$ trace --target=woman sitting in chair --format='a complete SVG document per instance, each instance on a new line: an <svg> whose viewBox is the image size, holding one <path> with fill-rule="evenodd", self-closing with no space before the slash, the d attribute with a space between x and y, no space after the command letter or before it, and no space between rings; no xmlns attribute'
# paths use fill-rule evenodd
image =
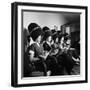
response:
<svg viewBox="0 0 90 90"><path fill-rule="evenodd" d="M47 67L45 63L45 57L43 48L40 43L41 42L42 34L43 33L40 27L36 27L36 29L35 27L33 31L32 31L30 35L32 38L34 42L30 47L29 50L30 55L29 58L30 56L30 61L31 61L33 65L35 70L38 71L43 71L44 72L44 76L48 75L47 74Z"/></svg>
<svg viewBox="0 0 90 90"><path fill-rule="evenodd" d="M47 69L51 71L51 74L52 76L57 75L59 67L58 69L58 65L57 60L52 54L51 56L52 50L51 42L52 40L52 35L51 31L46 31L44 34L43 40L44 40L43 46L44 50L45 53L47 57L46 56L46 61Z"/></svg>

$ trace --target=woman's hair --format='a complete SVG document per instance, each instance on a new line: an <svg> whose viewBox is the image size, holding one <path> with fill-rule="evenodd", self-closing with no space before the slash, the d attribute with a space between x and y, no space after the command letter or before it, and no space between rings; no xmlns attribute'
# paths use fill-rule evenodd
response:
<svg viewBox="0 0 90 90"><path fill-rule="evenodd" d="M39 36L43 34L43 32L39 26L38 28L37 28L33 31L32 31L30 35L35 42L38 37Z"/></svg>
<svg viewBox="0 0 90 90"><path fill-rule="evenodd" d="M52 34L52 38L54 41L54 43L57 37L59 40L59 37L57 33L56 32L53 36Z"/></svg>
<svg viewBox="0 0 90 90"><path fill-rule="evenodd" d="M59 44L63 36L64 38L64 35L62 34L60 34L59 37Z"/></svg>
<svg viewBox="0 0 90 90"><path fill-rule="evenodd" d="M40 26L36 23L30 23L28 26L29 35L33 30L35 30L33 29Z"/></svg>
<svg viewBox="0 0 90 90"><path fill-rule="evenodd" d="M49 31L50 29L50 28L46 26L42 28L43 32Z"/></svg>
<svg viewBox="0 0 90 90"><path fill-rule="evenodd" d="M55 29L51 29L52 34L55 34L56 32L56 30Z"/></svg>
<svg viewBox="0 0 90 90"><path fill-rule="evenodd" d="M64 37L64 41L66 42L69 38L70 40L70 35L69 37L68 35Z"/></svg>
<svg viewBox="0 0 90 90"><path fill-rule="evenodd" d="M43 40L46 40L49 36L53 36L52 35L51 31L47 31L44 33Z"/></svg>

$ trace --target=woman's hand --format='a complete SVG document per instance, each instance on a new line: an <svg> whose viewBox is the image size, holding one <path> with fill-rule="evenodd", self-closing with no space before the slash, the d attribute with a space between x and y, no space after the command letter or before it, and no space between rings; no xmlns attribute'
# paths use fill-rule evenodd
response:
<svg viewBox="0 0 90 90"><path fill-rule="evenodd" d="M30 61L33 61L31 62L36 61L41 60L39 58L35 57L34 56L34 51L30 50L29 54L30 52Z"/></svg>

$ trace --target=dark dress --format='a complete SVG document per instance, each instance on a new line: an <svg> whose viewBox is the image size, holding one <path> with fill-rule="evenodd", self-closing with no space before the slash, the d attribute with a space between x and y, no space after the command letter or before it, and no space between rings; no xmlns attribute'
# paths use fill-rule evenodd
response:
<svg viewBox="0 0 90 90"><path fill-rule="evenodd" d="M24 62L23 63L24 67L23 76L25 77L29 77L31 72L33 71L33 67L32 69L33 65L30 60L29 58L30 54L29 52L30 48L30 45L27 49L27 50L24 54Z"/></svg>
<svg viewBox="0 0 90 90"><path fill-rule="evenodd" d="M47 68L46 70L46 65L43 59L44 58L42 58L38 56L43 55L43 48L42 47L37 45L37 43L33 43L32 45L28 47L27 52L26 56L27 54L27 58L25 60L25 64L26 62L25 66L28 68L26 68L30 74L31 73L34 71L43 71L45 76L46 76ZM30 50L34 52L34 57L38 58L40 59L36 61L30 60L29 56L30 58L30 52L29 54ZM28 66L30 67L27 67Z"/></svg>
<svg viewBox="0 0 90 90"><path fill-rule="evenodd" d="M70 76L73 66L75 65L75 61L72 60L72 53L69 49L67 52L63 52L56 58L58 58L58 62L62 68L62 74L64 74L63 71L65 69L68 75L69 74Z"/></svg>
<svg viewBox="0 0 90 90"><path fill-rule="evenodd" d="M44 55L43 49L42 45L39 46L35 43L31 45L31 50L34 51L35 55L33 56L39 58L40 60L34 62L35 68L36 70L43 71L44 72L44 76L46 76L47 68L45 61L41 56L40 58L40 55Z"/></svg>
<svg viewBox="0 0 90 90"><path fill-rule="evenodd" d="M59 71L57 60L54 56L52 56L49 54L46 59L46 61L47 69L51 71L51 75L54 76L54 75L58 75L58 69ZM43 45L44 51L50 52L51 54L52 48L47 42L44 42Z"/></svg>

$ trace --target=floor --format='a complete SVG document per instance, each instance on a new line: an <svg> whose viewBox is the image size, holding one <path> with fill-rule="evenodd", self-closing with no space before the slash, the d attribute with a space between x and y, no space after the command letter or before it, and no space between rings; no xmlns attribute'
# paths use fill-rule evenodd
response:
<svg viewBox="0 0 90 90"><path fill-rule="evenodd" d="M76 66L75 64L71 72L71 75L80 75L80 65L78 63ZM34 71L33 73L32 71L32 76L34 77L43 76L43 72L38 71ZM68 74L64 68L63 75L68 75Z"/></svg>

